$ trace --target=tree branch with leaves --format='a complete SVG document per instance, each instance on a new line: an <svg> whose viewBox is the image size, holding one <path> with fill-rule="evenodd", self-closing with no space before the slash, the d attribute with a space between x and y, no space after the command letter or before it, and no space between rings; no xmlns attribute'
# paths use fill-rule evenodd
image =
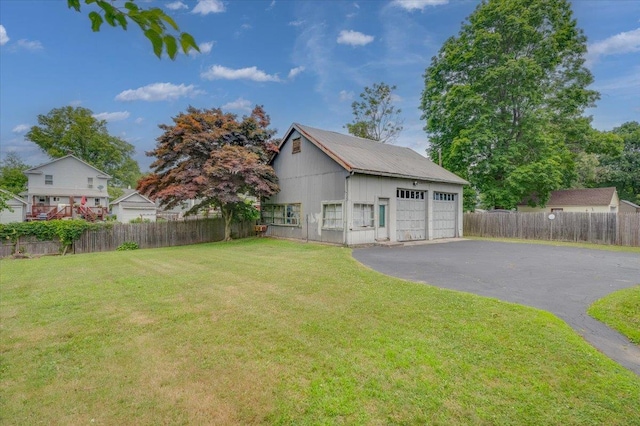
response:
<svg viewBox="0 0 640 426"><path fill-rule="evenodd" d="M172 60L178 54L178 44L182 51L186 54L192 49L200 51L195 39L189 33L181 32L179 27L174 20L159 8L153 8L145 9L140 7L133 1L125 1L123 7L117 7L112 1L104 0L67 0L68 7L80 13L82 2L87 6L95 6L96 10L92 10L88 15L91 22L91 27L94 32L100 31L102 24L106 22L109 26L118 27L127 30L130 22L136 24L151 43L156 56L160 59L164 50Z"/></svg>

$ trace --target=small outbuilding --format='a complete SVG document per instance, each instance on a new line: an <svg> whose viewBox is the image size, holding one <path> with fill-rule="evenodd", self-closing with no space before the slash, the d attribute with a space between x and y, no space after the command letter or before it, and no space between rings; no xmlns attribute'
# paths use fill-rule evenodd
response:
<svg viewBox="0 0 640 426"><path fill-rule="evenodd" d="M526 200L520 203L517 208L519 212L579 212L602 213L617 213L619 208L619 199L615 187L607 187L603 188L570 189L553 191L545 207L532 207L528 206Z"/></svg>
<svg viewBox="0 0 640 426"><path fill-rule="evenodd" d="M0 192L4 193L5 202L9 207L9 209L0 210L0 223L4 224L14 222L24 222L26 217L27 202L14 194L6 190L0 189Z"/></svg>
<svg viewBox="0 0 640 426"><path fill-rule="evenodd" d="M411 149L310 127L294 123L285 134L279 146L279 151L270 161L279 179L280 192L261 203L262 222L268 225L267 235L351 245L368 244L384 241L390 242L462 237L462 191L465 180L439 166Z"/></svg>
<svg viewBox="0 0 640 426"><path fill-rule="evenodd" d="M619 212L622 213L640 213L640 206L630 201L626 200L620 200Z"/></svg>
<svg viewBox="0 0 640 426"><path fill-rule="evenodd" d="M128 223L136 219L148 220L152 222L156 221L157 208L155 203L135 190L125 190L125 194L110 203L111 209L111 214L115 216L117 221L123 223Z"/></svg>

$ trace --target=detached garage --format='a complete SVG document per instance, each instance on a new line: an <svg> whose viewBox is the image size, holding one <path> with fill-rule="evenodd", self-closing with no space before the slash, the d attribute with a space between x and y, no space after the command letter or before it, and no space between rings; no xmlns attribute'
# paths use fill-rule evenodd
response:
<svg viewBox="0 0 640 426"><path fill-rule="evenodd" d="M267 235L352 245L439 239L462 236L462 188L467 182L409 148L396 146L297 124L293 124L282 139L278 152L271 161L279 180L281 192L262 202L262 221L269 225Z"/></svg>
<svg viewBox="0 0 640 426"><path fill-rule="evenodd" d="M116 221L123 223L128 223L135 219L148 220L152 222L156 222L157 209L155 203L138 192L138 191L126 190L125 195L122 196L110 203L111 209L111 214L116 216Z"/></svg>
<svg viewBox="0 0 640 426"><path fill-rule="evenodd" d="M0 189L0 190L5 196L5 202L11 209L0 210L0 223L4 224L14 222L21 222L25 221L26 214L26 210L27 202L23 200L17 196L5 190Z"/></svg>

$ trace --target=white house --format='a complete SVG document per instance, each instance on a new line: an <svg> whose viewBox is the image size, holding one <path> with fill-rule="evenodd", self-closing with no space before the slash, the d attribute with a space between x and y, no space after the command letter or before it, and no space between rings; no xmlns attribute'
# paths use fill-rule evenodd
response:
<svg viewBox="0 0 640 426"><path fill-rule="evenodd" d="M110 176L73 155L68 155L24 171L28 178L27 201L27 220L40 219L49 219L80 216L89 220L102 219L108 213L108 201L107 184Z"/></svg>
<svg viewBox="0 0 640 426"><path fill-rule="evenodd" d="M262 222L268 225L267 235L336 243L348 245L369 244L379 241L402 241L425 240L462 236L462 191L465 180L437 165L409 148L385 144L370 140L313 128L294 123L286 133L271 163L279 179L280 192L262 202Z"/></svg>
<svg viewBox="0 0 640 426"><path fill-rule="evenodd" d="M10 192L2 189L0 191L5 195L6 201L5 199L6 204L10 207L10 209L0 210L0 223L6 224L12 222L24 222L26 215L26 207L27 203L22 199Z"/></svg>
<svg viewBox="0 0 640 426"><path fill-rule="evenodd" d="M116 220L122 223L128 223L132 220L137 219L149 220L155 223L157 210L155 203L135 190L125 190L125 194L110 203L111 209L111 214L116 216Z"/></svg>

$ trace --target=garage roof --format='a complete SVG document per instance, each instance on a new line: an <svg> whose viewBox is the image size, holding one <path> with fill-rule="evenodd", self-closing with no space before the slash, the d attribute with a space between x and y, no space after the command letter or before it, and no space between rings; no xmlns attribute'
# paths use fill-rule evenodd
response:
<svg viewBox="0 0 640 426"><path fill-rule="evenodd" d="M373 175L396 177L459 184L468 184L467 181L438 165L409 148L386 144L371 140L314 128L295 123L287 131L281 143L279 149L288 140L294 130L299 133L320 149L349 172Z"/></svg>

